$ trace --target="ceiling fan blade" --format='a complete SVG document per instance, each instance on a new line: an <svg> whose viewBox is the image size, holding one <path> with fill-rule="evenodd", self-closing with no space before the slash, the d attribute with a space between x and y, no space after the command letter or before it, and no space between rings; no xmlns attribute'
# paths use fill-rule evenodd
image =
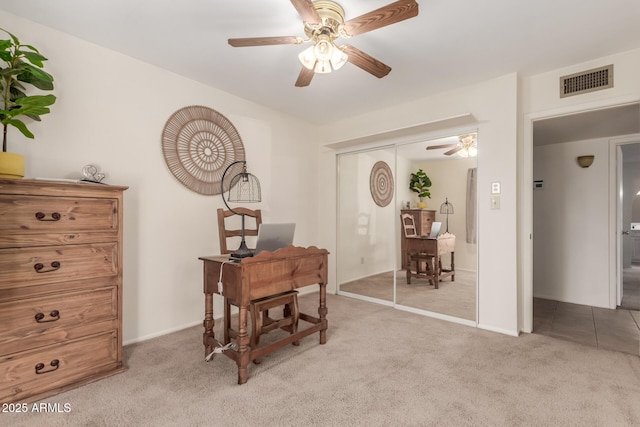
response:
<svg viewBox="0 0 640 427"><path fill-rule="evenodd" d="M314 71L303 66L297 80L295 84L296 87L305 87L309 85L314 75Z"/></svg>
<svg viewBox="0 0 640 427"><path fill-rule="evenodd" d="M229 44L234 47L264 46L271 45L294 44L299 44L303 42L302 38L293 36L276 36L272 37L263 37L241 38L232 38L227 40Z"/></svg>
<svg viewBox="0 0 640 427"><path fill-rule="evenodd" d="M391 71L391 67L379 61L358 49L350 45L344 45L339 47L347 54L348 58L347 60L351 63L379 78L386 76Z"/></svg>
<svg viewBox="0 0 640 427"><path fill-rule="evenodd" d="M302 18L304 22L312 24L317 24L321 23L321 19L311 0L291 0L291 2L296 9L299 14Z"/></svg>
<svg viewBox="0 0 640 427"><path fill-rule="evenodd" d="M344 23L344 28L347 34L353 36L361 34L411 18L418 15L418 3L414 0L400 0L358 17L349 20Z"/></svg>
<svg viewBox="0 0 640 427"><path fill-rule="evenodd" d="M453 147L457 146L459 144L453 143L451 144L445 144L441 145L427 146L426 148L427 150L436 149L446 148Z"/></svg>
<svg viewBox="0 0 640 427"><path fill-rule="evenodd" d="M444 153L446 155L451 155L456 153L461 150L462 150L463 147L461 146L457 146L457 147Z"/></svg>

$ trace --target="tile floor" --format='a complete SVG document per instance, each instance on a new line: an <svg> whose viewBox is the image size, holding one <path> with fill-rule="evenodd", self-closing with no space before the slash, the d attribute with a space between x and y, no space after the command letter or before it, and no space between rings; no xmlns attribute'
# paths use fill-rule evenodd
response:
<svg viewBox="0 0 640 427"><path fill-rule="evenodd" d="M534 298L534 325L533 332L604 349L640 355L640 311L621 309L615 310Z"/></svg>

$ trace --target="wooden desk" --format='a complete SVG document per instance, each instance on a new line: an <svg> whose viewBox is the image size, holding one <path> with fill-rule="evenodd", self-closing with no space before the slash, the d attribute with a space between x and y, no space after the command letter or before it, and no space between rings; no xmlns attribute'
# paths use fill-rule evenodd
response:
<svg viewBox="0 0 640 427"><path fill-rule="evenodd" d="M438 289L440 281L445 278L451 276L453 282L455 278L454 251L455 247L455 236L450 234L446 234L437 238L425 236L409 237L404 237L405 241L405 254L407 259L410 259L410 253L423 253L433 256L431 266L431 277L434 282L435 289ZM441 268L440 256L447 253L451 253L451 264L449 269L445 269ZM409 262L406 267L407 281L410 284L411 272L411 266Z"/></svg>
<svg viewBox="0 0 640 427"><path fill-rule="evenodd" d="M204 257L198 258L204 261L204 277L205 311L203 341L206 356L215 348L229 342L220 343L214 336L213 293L232 299L239 309L236 349L225 350L224 354L234 360L238 367L238 384L244 384L247 380L247 367L251 361L311 334L319 332L321 345L326 343L327 318L326 295L328 251L314 247L302 248L291 245L274 252L262 252L257 256L244 259L240 262L229 262L229 255ZM250 301L274 295L312 284L318 284L320 288L319 299L318 318L301 312L300 319L313 325L269 344L255 348L250 347L250 337L247 331L247 320ZM218 290L218 283L222 267L222 290Z"/></svg>

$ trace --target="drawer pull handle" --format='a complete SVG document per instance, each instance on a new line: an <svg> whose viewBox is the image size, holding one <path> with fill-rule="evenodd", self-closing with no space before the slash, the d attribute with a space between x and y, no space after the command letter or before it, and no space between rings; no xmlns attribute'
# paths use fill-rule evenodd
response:
<svg viewBox="0 0 640 427"><path fill-rule="evenodd" d="M42 370L45 368L45 364L41 363L38 363L35 367L35 373L38 374L43 374L55 371L59 368L59 361L58 359L54 359L50 362L50 366L53 368L45 371Z"/></svg>
<svg viewBox="0 0 640 427"><path fill-rule="evenodd" d="M49 313L50 319L46 320L44 320L45 316L46 315L40 312L35 315L35 318L36 322L40 323L44 323L56 321L60 319L60 314L58 310L54 310Z"/></svg>
<svg viewBox="0 0 640 427"><path fill-rule="evenodd" d="M38 221L59 221L61 218L61 214L57 212L53 212L51 215L51 218L46 218L46 214L42 212L38 212L34 215Z"/></svg>
<svg viewBox="0 0 640 427"><path fill-rule="evenodd" d="M53 261L51 264L51 268L46 270L43 270L44 266L44 264L40 263L36 263L34 266L34 270L38 273L45 273L54 271L58 270L61 266L61 263L58 261Z"/></svg>

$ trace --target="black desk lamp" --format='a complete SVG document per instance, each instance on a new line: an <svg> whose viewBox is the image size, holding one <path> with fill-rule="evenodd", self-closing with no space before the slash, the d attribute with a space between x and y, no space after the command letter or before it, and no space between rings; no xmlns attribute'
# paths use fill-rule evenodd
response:
<svg viewBox="0 0 640 427"><path fill-rule="evenodd" d="M221 183L221 192L223 201L228 209L235 214L241 216L241 242L239 248L230 255L235 258L243 258L253 256L252 252L248 248L245 241L245 214L239 213L235 211L228 205L227 201L236 203L249 202L261 202L261 193L259 180L253 175L247 172L246 161L242 160L231 163L225 170L222 176ZM231 179L228 186L229 190L225 201L224 179L227 173L233 166L240 163L244 164L243 165L242 171L234 175Z"/></svg>
<svg viewBox="0 0 640 427"><path fill-rule="evenodd" d="M445 202L441 204L440 209L440 213L442 214L446 214L446 231L448 234L448 215L454 213L454 209L452 203L448 202L448 198L445 198Z"/></svg>

